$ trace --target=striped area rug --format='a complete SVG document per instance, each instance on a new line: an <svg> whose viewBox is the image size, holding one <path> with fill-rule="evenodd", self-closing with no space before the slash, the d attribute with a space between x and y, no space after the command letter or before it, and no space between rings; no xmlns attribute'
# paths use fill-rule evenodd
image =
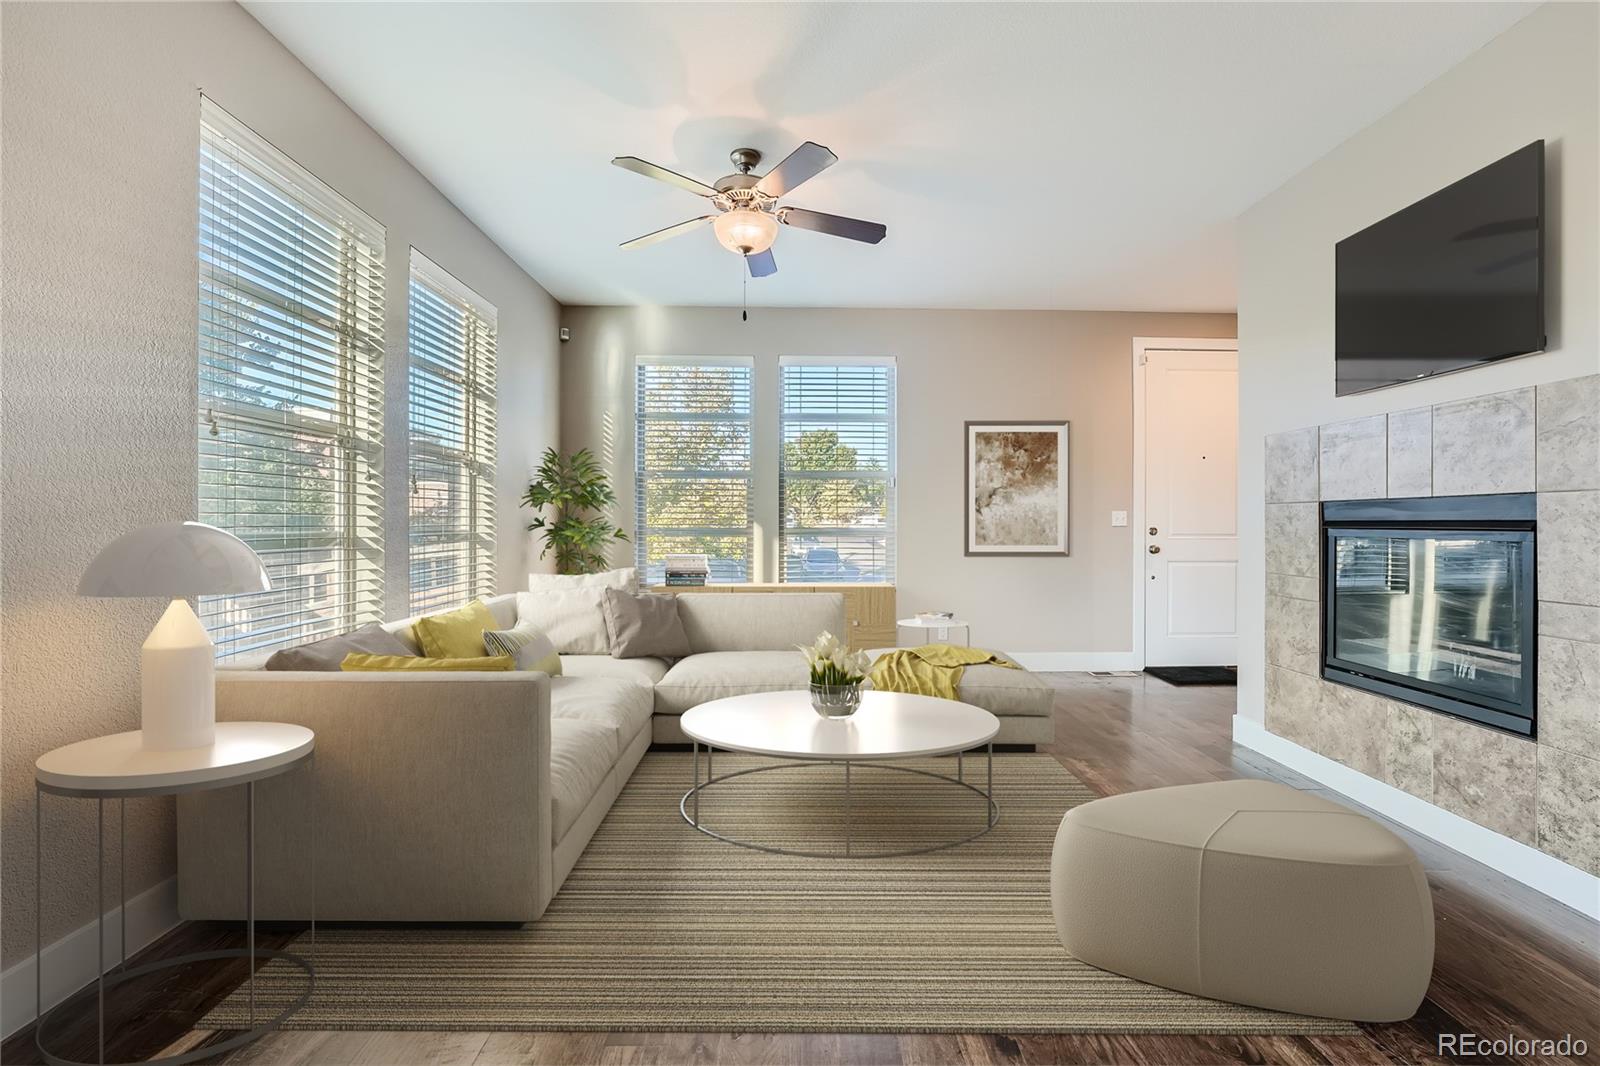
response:
<svg viewBox="0 0 1600 1066"><path fill-rule="evenodd" d="M688 754L648 754L542 919L528 928L320 928L315 940L318 991L287 1027L299 1029L832 1032L1162 1032L1308 1035L1354 1033L1355 1026L1205 1000L1103 972L1069 958L1057 940L1050 909L1048 875L1054 833L1064 811L1095 796L1049 756L1008 754L993 759L1000 822L989 834L950 850L894 859L804 859L769 854L710 839L682 822L677 805L691 775ZM814 764L748 775L708 791L700 814L721 831L793 848L825 850L844 845L842 771ZM959 837L982 825L983 800L967 790L915 775L858 767L853 776L854 846L878 850ZM257 1017L298 992L302 978L274 963L257 977ZM242 988L201 1021L199 1028L239 1028L248 1022ZM718 773L769 763L749 757L720 755ZM906 764L949 773L953 758ZM968 757L966 774L981 781L984 761Z"/></svg>

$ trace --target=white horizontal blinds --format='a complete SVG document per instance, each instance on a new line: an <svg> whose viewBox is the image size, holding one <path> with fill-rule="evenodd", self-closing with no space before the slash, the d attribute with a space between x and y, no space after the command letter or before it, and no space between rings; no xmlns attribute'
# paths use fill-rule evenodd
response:
<svg viewBox="0 0 1600 1066"><path fill-rule="evenodd" d="M409 376L409 604L414 615L453 606L491 592L495 589L495 379L496 309L413 249L411 259L408 318Z"/></svg>
<svg viewBox="0 0 1600 1066"><path fill-rule="evenodd" d="M749 582L752 555L751 458L752 363L751 359L639 360L636 369L636 548L638 568L646 581L657 584L664 580L664 559L668 554L706 554L709 558L710 582Z"/></svg>
<svg viewBox="0 0 1600 1066"><path fill-rule="evenodd" d="M201 598L200 615L223 658L291 645L382 618L381 358L383 347L383 228L203 96L199 164L199 519L237 534L262 556L274 587L260 594Z"/></svg>
<svg viewBox="0 0 1600 1066"><path fill-rule="evenodd" d="M780 361L780 547L779 580L787 582L893 582L895 562L895 368L892 359L815 359L786 357Z"/></svg>

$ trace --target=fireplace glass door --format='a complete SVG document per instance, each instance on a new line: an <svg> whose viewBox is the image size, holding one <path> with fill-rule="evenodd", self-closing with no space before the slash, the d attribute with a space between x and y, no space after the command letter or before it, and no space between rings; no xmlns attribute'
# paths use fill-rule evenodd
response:
<svg viewBox="0 0 1600 1066"><path fill-rule="evenodd" d="M1525 530L1426 530L1326 528L1324 672L1343 681L1527 735L1532 734L1534 610L1532 532Z"/></svg>

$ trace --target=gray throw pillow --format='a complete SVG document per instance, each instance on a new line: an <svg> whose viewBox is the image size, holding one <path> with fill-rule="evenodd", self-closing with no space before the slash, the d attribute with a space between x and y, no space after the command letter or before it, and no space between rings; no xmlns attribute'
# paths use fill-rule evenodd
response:
<svg viewBox="0 0 1600 1066"><path fill-rule="evenodd" d="M350 653L413 656L417 653L387 631L378 623L371 623L354 631L278 651L271 655L263 666L268 671L339 671L342 660Z"/></svg>
<svg viewBox="0 0 1600 1066"><path fill-rule="evenodd" d="M609 637L612 656L616 658L654 657L679 658L691 654L689 642L679 616L676 598L670 595L636 594L606 588L602 605Z"/></svg>

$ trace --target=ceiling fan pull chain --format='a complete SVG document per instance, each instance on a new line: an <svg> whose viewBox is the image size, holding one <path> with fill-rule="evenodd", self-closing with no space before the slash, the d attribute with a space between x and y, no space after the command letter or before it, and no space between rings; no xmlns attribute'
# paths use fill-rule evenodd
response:
<svg viewBox="0 0 1600 1066"><path fill-rule="evenodd" d="M748 272L741 268L742 296L742 307L741 320L747 322L748 320Z"/></svg>

